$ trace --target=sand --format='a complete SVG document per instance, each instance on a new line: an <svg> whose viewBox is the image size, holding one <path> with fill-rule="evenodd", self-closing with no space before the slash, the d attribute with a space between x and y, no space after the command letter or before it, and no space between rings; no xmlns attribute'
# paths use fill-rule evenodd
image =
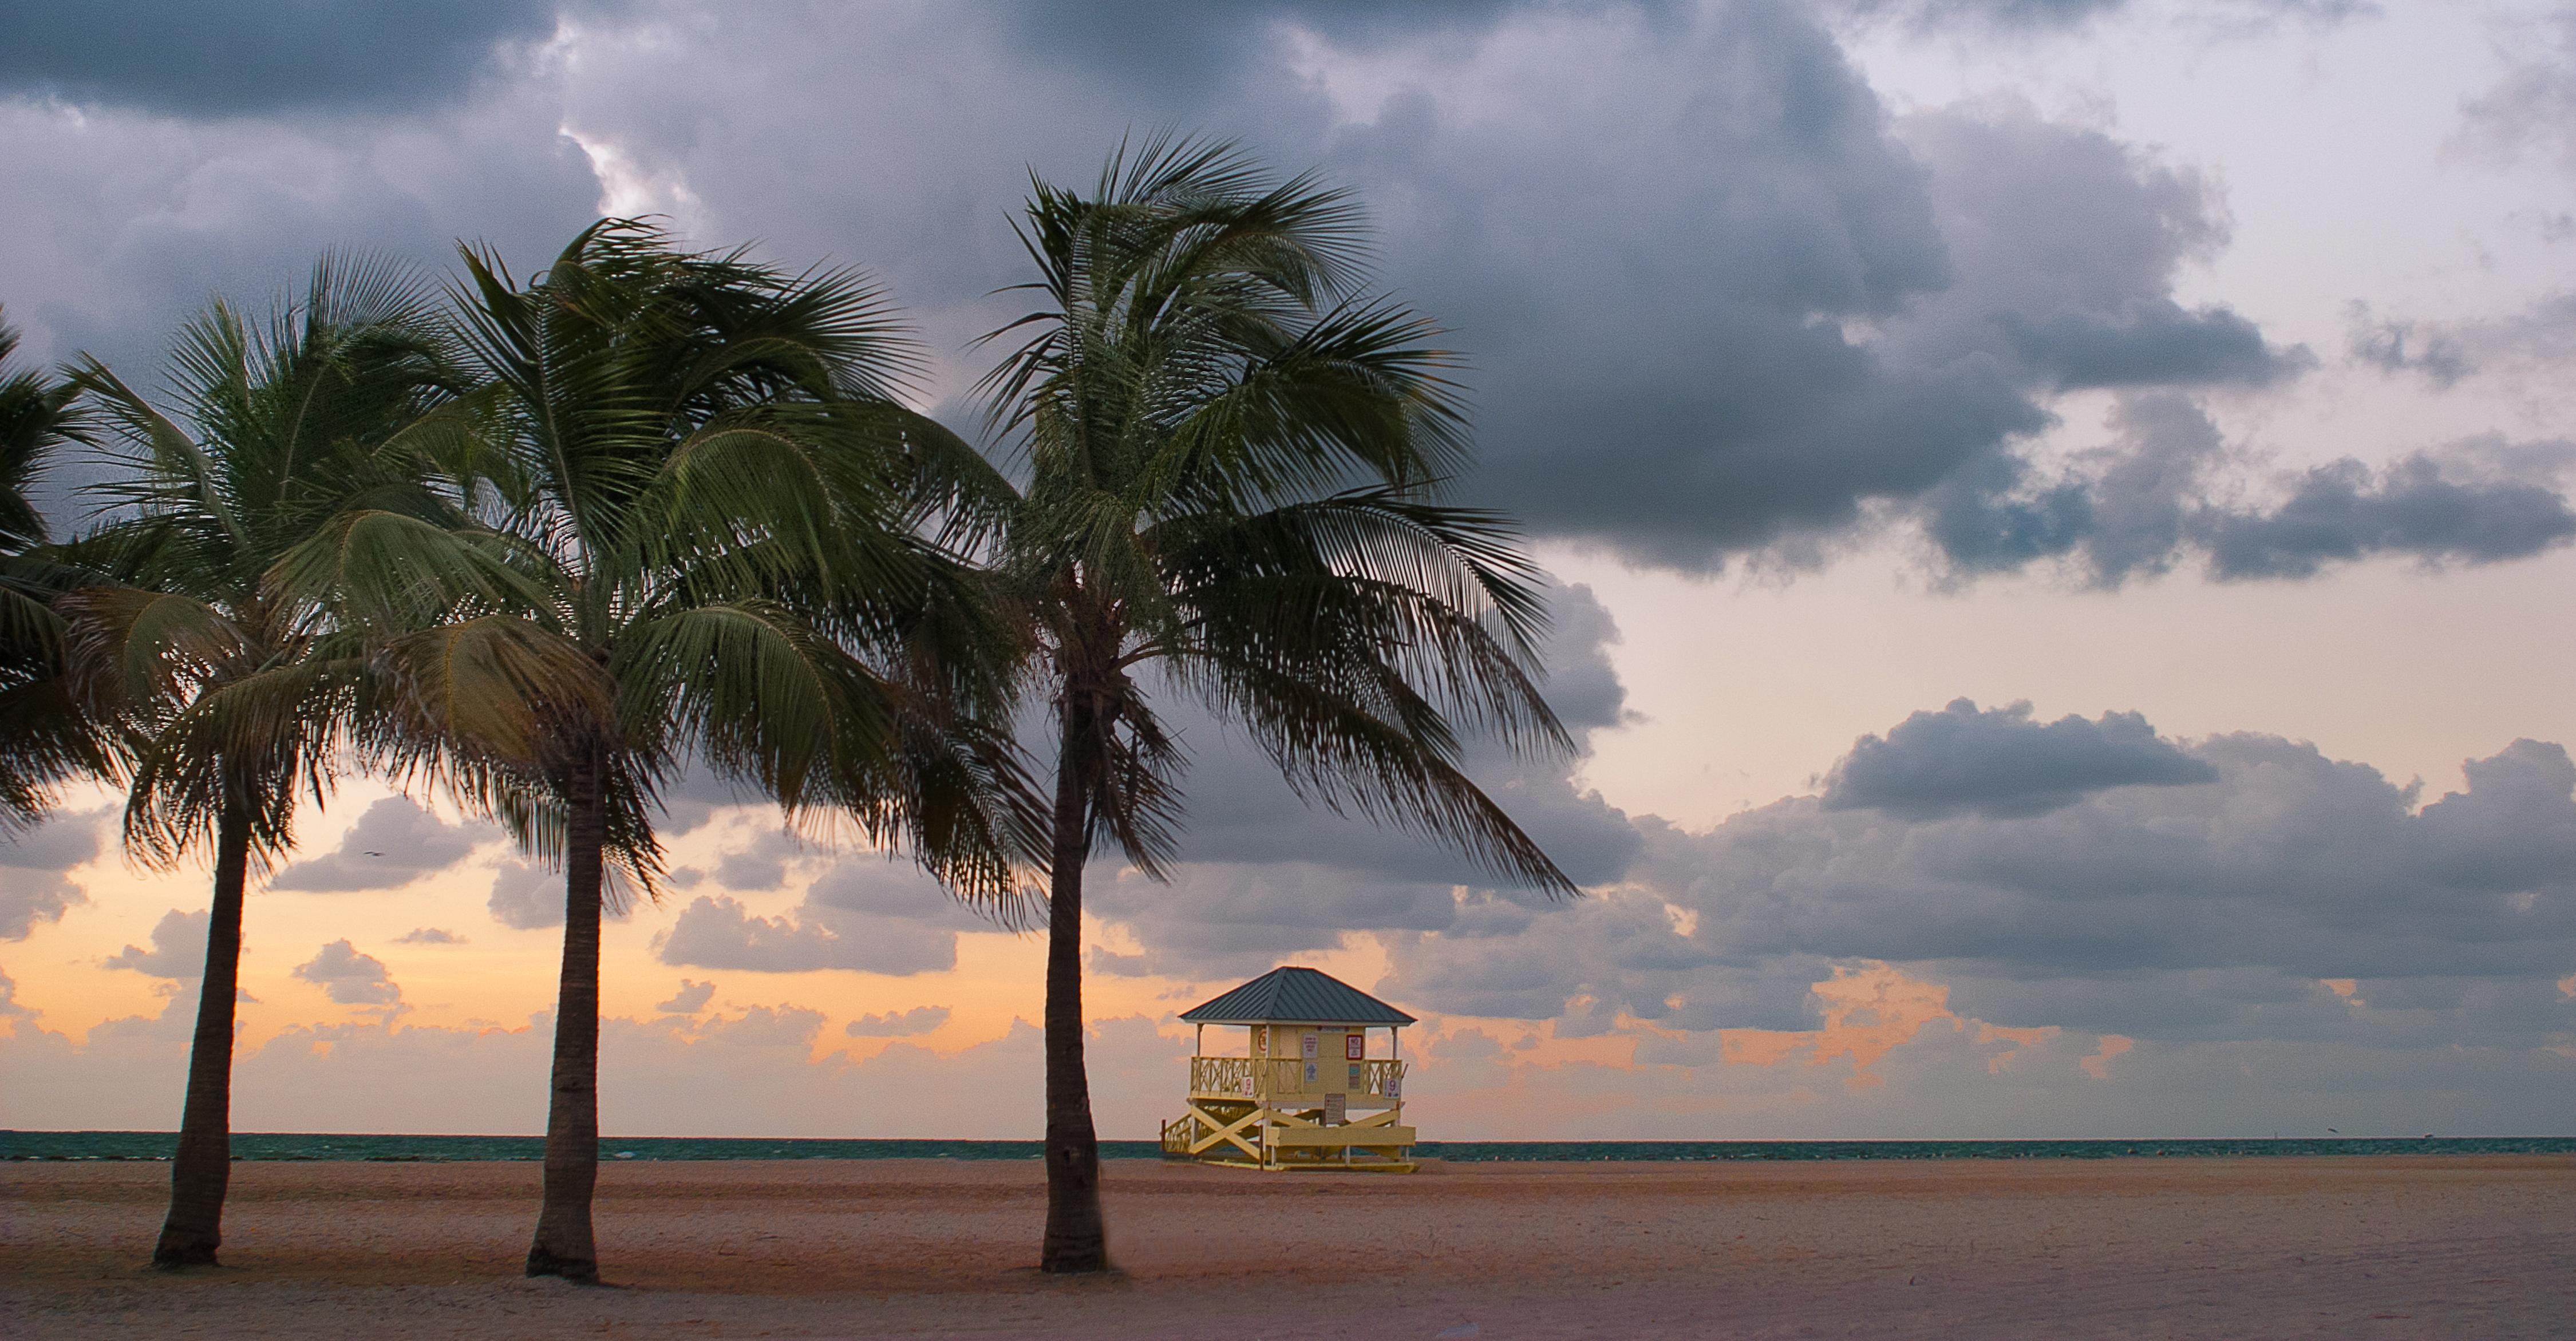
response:
<svg viewBox="0 0 2576 1341"><path fill-rule="evenodd" d="M805 1337L1316 1338L2131 1337L2576 1337L2576 1160L2557 1156L1786 1164L1448 1165L1413 1175L1280 1175L1122 1160L1107 1167L1115 1279L1058 1280L1031 1271L1043 1197L1036 1164L927 1161L613 1164L603 1170L598 1219L607 1289L518 1278L539 1176L534 1164L236 1164L223 1269L168 1277L140 1268L161 1212L166 1165L0 1164L0 1335L19 1341L58 1337Z"/></svg>

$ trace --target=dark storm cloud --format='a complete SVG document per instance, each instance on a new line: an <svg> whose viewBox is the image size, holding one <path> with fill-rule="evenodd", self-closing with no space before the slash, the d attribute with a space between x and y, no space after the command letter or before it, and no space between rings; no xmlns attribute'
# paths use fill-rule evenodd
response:
<svg viewBox="0 0 2576 1341"><path fill-rule="evenodd" d="M1247 0L1210 6L1200 0L1007 0L994 6L1011 41L1031 57L1054 60L1072 56L1097 72L1144 88L1161 97L1210 95L1245 65L1263 59L1265 40L1278 25L1293 25L1345 43L1365 45L1432 34L1469 35L1516 11L1536 8L1657 10L1672 7L1668 0L1637 4L1614 0L1551 4L1549 0L1412 0L1398 5L1376 0Z"/></svg>
<svg viewBox="0 0 2576 1341"><path fill-rule="evenodd" d="M1565 45L1545 64L1514 50L1493 73L1516 84L1512 100L1471 108L1426 95L1397 95L1371 124L1346 131L1332 161L1380 214L1388 279L1474 353L1482 461L1473 488L1540 530L1592 539L1650 561L1700 568L1789 534L1846 525L1868 497L1914 494L2004 438L2044 422L2004 369L1988 365L1895 366L1846 337L1841 323L1889 317L1952 277L1917 160L1891 137L1884 110L1825 33L1778 4L1714 6L1682 32L1651 33L1634 24L1567 25L1547 31Z"/></svg>
<svg viewBox="0 0 2576 1341"><path fill-rule="evenodd" d="M2069 806L2098 791L2125 786L2178 786L2216 781L2216 770L2159 736L2139 713L2106 713L2096 722L2072 715L2047 724L2033 720L2028 702L1986 712L1964 697L1938 712L1917 712L1882 736L1864 736L1828 776L1821 802L1827 810L1869 808L1912 820L1968 813L1997 817L2035 816Z"/></svg>
<svg viewBox="0 0 2576 1341"><path fill-rule="evenodd" d="M1786 1026L1828 964L1883 959L1950 987L1959 1012L2011 1027L2061 1025L2151 1038L2372 1040L2393 1047L2449 1037L2498 1046L2540 1046L2576 1025L2557 982L2576 961L2576 765L2560 745L2524 740L2466 767L2467 788L2420 807L2416 790L2302 744L2250 733L2180 747L2213 780L2193 785L2109 787L2040 814L2002 818L1963 809L1934 819L1792 797L1692 835L1647 821L1647 850L1623 887L1555 908L1474 901L1437 934L1390 935L1391 986L1428 1009L1557 1019L1593 1031L1614 1013L1681 1030ZM2041 792L2066 769L2046 751L2026 751L2033 782L2007 791Z"/></svg>
<svg viewBox="0 0 2576 1341"><path fill-rule="evenodd" d="M2037 481L2023 451L2070 388L2263 387L2296 375L2310 361L2225 304L2180 301L2177 272L2225 244L2224 211L2207 181L2110 138L1998 102L1892 119L1813 7L1765 0L1686 5L1591 3L1022 4L965 11L927 4L708 6L658 0L581 14L577 63L529 68L403 123L182 123L109 113L77 120L22 103L0 129L0 172L25 186L0 280L39 354L91 351L145 369L166 327L205 291L286 283L321 245L370 243L436 263L452 236L491 236L533 269L602 196L677 213L709 243L756 236L794 265L828 254L871 265L920 313L939 359L1013 313L991 290L1024 276L1003 226L1028 170L1082 186L1120 135L1159 123L1237 135L1283 169L1318 165L1375 215L1381 279L1467 350L1484 462L1461 496L1513 510L1536 534L1592 542L1643 562L1703 570L1775 544L1799 549L1887 515L1935 517L1954 567L1967 574L2090 548L2104 496ZM541 12L504 5L463 26L487 44ZM2094 5L1973 6L1987 21L2079 16ZM1319 73L1358 66L1382 86L1352 95ZM942 366L940 392L970 381L972 356ZM676 796L683 826L717 802ZM2248 1L2211 12L2325 10ZM566 127L601 155L597 178Z"/></svg>
<svg viewBox="0 0 2576 1341"><path fill-rule="evenodd" d="M376 800L332 852L292 863L269 883L273 889L313 892L347 892L396 888L450 868L465 860L479 843L498 836L488 829L447 824L405 797L395 796Z"/></svg>
<svg viewBox="0 0 2576 1341"><path fill-rule="evenodd" d="M0 43L0 89L198 117L341 109L398 110L458 99L486 72L496 44L545 36L555 27L555 0L185 0L24 0L9 6L8 40Z"/></svg>
<svg viewBox="0 0 2576 1341"><path fill-rule="evenodd" d="M434 171L440 152L410 145L391 177L379 158L293 142L298 130L192 152L229 161L182 237L103 243L72 216L170 231L157 201L104 200L65 159L62 244L112 289L158 296L261 268L207 246L298 250L355 234L434 258L437 233L502 232L514 250L597 188L556 128L570 125L637 180L686 184L669 202L720 241L757 233L797 264L827 252L881 267L946 352L1009 314L989 293L1023 265L997 221L1016 200L1025 164L1079 185L1124 132L1157 122L1237 135L1286 169L1319 164L1376 215L1382 279L1469 350L1484 464L1461 494L1512 509L1538 534L1589 540L1645 562L1706 569L1747 551L1829 535L1936 489L1982 502L2024 487L2017 443L2051 423L2046 401L2066 387L2265 384L2302 366L2238 312L2174 299L2175 266L2224 242L2206 185L2109 140L2002 105L1893 121L1811 8L1770 0L1707 4L1029 4L965 12L925 5L704 7L671 0L583 26L579 65L498 84L440 116L488 181ZM165 299L115 317L38 294L32 338L61 352L176 315ZM1382 105L1341 107L1313 71L1351 60L1395 63ZM481 224L450 216L497 199L528 218ZM356 217L361 201L432 219ZM687 44L650 39L657 23L685 27Z"/></svg>
<svg viewBox="0 0 2576 1341"><path fill-rule="evenodd" d="M1892 121L1827 35L1781 6L1744 3L1713 8L1686 29L1656 40L1612 24L1569 27L1561 66L1499 73L1517 81L1514 101L1497 110L1398 94L1370 125L1346 130L1332 159L1386 223L1386 276L1475 353L1482 464L1472 486L1543 531L1597 541L1646 562L1704 568L1742 551L1855 524L1872 501L1916 499L1938 488L1986 498L2021 469L2016 443L2050 424L2044 398L2082 387L2270 386L2312 364L2305 349L2274 347L2248 318L2222 305L2185 308L2173 295L2182 267L2225 245L2224 211L2208 183L2097 132L2048 123L2025 106L2001 101ZM1624 67L1634 78L1604 83L1583 72Z"/></svg>

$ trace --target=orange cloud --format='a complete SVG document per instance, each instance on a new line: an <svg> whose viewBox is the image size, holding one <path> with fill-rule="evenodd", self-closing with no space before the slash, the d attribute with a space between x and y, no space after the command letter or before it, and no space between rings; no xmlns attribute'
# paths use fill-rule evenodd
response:
<svg viewBox="0 0 2576 1341"><path fill-rule="evenodd" d="M2007 1069L2025 1050L2053 1040L2062 1030L2056 1026L2045 1026L2027 1029L1998 1026L1979 1021L1976 1041L1982 1046L2000 1041L2012 1043L2014 1047L2010 1051L1999 1053L1988 1059L1988 1070L1991 1075Z"/></svg>
<svg viewBox="0 0 2576 1341"><path fill-rule="evenodd" d="M2078 1060L2083 1070L2096 1079L2107 1079L2110 1059L2133 1050L2134 1040L2124 1036L2107 1034L2100 1037L2098 1052Z"/></svg>
<svg viewBox="0 0 2576 1341"><path fill-rule="evenodd" d="M1846 1083L1855 1090L1885 1083L1867 1069L1894 1049L1912 1041L1926 1026L1945 1021L1955 1030L1966 1026L1947 1006L1948 986L1910 978L1881 961L1868 961L1858 967L1836 966L1831 977L1812 988L1822 1004L1825 1026L1816 1031L1720 1030L1721 1056L1726 1063L1770 1067L1806 1050L1806 1065L1821 1066L1837 1058L1850 1058L1853 1072Z"/></svg>

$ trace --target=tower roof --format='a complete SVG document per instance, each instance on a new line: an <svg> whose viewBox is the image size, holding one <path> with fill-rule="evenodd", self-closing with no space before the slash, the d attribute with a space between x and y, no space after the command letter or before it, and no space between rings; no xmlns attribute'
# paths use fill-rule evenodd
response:
<svg viewBox="0 0 2576 1341"><path fill-rule="evenodd" d="M1285 965L1179 1015L1180 1020L1191 1023L1247 1024L1282 1022L1352 1025L1401 1025L1415 1023L1415 1018L1319 970Z"/></svg>

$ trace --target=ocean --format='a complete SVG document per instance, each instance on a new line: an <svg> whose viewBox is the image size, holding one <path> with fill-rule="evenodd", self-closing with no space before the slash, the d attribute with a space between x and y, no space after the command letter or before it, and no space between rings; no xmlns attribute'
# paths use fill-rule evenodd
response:
<svg viewBox="0 0 2576 1341"><path fill-rule="evenodd" d="M1415 1148L1417 1157L1456 1162L1621 1162L2012 1159L2213 1158L2415 1155L2576 1154L2576 1137L2456 1137L2450 1136L2268 1139L1760 1141L1531 1141L1425 1142ZM1038 1159L1042 1143L1032 1140L987 1140L639 1137L602 1139L603 1159L673 1161L931 1158L974 1160ZM236 1160L437 1162L540 1159L544 1141L534 1136L235 1133L231 1143ZM175 1145L175 1132L0 1132L0 1160L167 1161ZM1103 1140L1100 1153L1107 1159L1159 1159L1157 1142Z"/></svg>

